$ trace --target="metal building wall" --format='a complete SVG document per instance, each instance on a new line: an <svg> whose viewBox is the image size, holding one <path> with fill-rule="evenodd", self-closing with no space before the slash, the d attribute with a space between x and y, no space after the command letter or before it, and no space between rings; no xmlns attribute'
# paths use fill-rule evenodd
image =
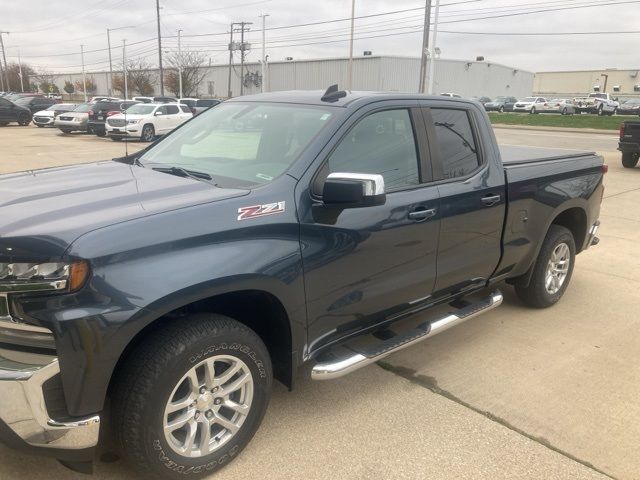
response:
<svg viewBox="0 0 640 480"><path fill-rule="evenodd" d="M435 93L454 92L466 97L509 95L520 97L530 95L533 89L533 73L497 64L439 59L436 64L434 88ZM346 86L348 58L305 60L272 63L268 64L267 87L270 91L324 89L336 82L342 89ZM410 92L417 91L420 62L419 58L371 56L354 58L353 90L362 90ZM199 88L198 96L226 98L228 91L228 65L216 65L205 68L206 74ZM107 72L89 73L98 85L98 94L107 94ZM240 65L235 64L232 70L232 96L240 95ZM65 80L82 80L81 73L58 76L58 84L61 89ZM259 63L247 63L244 72L260 73L261 69ZM244 88L244 94L260 93L260 87L252 84ZM156 83L156 95L159 95L159 85Z"/></svg>

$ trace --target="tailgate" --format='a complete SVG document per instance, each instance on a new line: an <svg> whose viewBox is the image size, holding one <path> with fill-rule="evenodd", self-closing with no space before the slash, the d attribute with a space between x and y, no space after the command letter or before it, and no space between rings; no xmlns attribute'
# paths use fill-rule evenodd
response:
<svg viewBox="0 0 640 480"><path fill-rule="evenodd" d="M624 122L624 134L621 138L621 140L626 142L631 141L636 142L640 142L640 122L630 122L626 121L628 122Z"/></svg>

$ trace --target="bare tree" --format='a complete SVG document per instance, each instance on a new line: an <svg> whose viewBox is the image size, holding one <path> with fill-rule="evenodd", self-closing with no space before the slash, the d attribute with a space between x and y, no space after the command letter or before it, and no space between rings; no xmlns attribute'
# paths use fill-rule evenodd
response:
<svg viewBox="0 0 640 480"><path fill-rule="evenodd" d="M31 76L32 82L36 84L41 91L45 93L58 93L59 89L56 84L56 82L60 75L53 74L45 69L41 69L37 72L34 72Z"/></svg>
<svg viewBox="0 0 640 480"><path fill-rule="evenodd" d="M137 60L133 59L127 62L127 89L129 94L134 93L144 96L149 96L154 94L154 87L157 77L153 71L151 65L143 60ZM124 94L124 79L122 74L114 74L112 81L112 86L113 90Z"/></svg>
<svg viewBox="0 0 640 480"><path fill-rule="evenodd" d="M89 76L86 79L86 93L93 94L97 91L97 86L93 77ZM84 92L85 81L84 83L83 80L77 80L74 85L76 92Z"/></svg>
<svg viewBox="0 0 640 480"><path fill-rule="evenodd" d="M201 53L192 51L184 51L179 56L177 52L167 56L167 65L172 68L165 75L165 85L170 91L176 95L180 95L179 82L179 69L182 73L182 94L187 97L190 96L197 96L200 85L206 75L206 70L204 67L206 59L205 55Z"/></svg>
<svg viewBox="0 0 640 480"><path fill-rule="evenodd" d="M24 91L31 91L32 78L35 73L34 69L30 65L22 63L21 67L18 63L13 62L6 65L6 74L8 77L9 86L8 90L17 92L21 90L20 70L22 70L22 85L24 85Z"/></svg>

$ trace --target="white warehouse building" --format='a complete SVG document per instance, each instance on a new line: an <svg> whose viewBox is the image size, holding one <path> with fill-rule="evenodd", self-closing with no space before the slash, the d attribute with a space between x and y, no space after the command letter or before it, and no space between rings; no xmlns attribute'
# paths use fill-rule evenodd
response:
<svg viewBox="0 0 640 480"><path fill-rule="evenodd" d="M454 92L465 97L471 97L507 95L517 97L529 96L533 89L534 73L491 62L436 59L434 81L434 93ZM267 65L266 91L325 89L336 82L342 89L347 83L348 58L327 59L272 62ZM362 56L353 59L353 90L413 92L418 91L420 58L390 56ZM229 65L214 65L203 68L206 72L196 95L205 97L228 98ZM244 94L258 93L261 89L261 65L257 63L246 63ZM96 94L107 94L109 73L102 71L87 74L97 85ZM240 65L236 63L232 69L231 96L240 95ZM55 82L61 91L65 81L82 82L82 73L56 75ZM153 76L156 80L155 95L160 95L157 69ZM135 96L139 92L130 92L128 96ZM165 89L165 95L172 94ZM121 73L114 70L114 75Z"/></svg>

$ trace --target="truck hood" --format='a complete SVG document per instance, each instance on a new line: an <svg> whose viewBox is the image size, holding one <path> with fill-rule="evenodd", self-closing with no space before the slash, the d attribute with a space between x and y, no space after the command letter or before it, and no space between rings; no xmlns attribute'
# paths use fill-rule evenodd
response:
<svg viewBox="0 0 640 480"><path fill-rule="evenodd" d="M97 163L25 172L0 176L0 260L47 259L61 256L76 238L88 232L117 223L141 218L158 213L247 194L248 190L239 190L218 188L196 180L154 171L150 169L109 161Z"/></svg>

